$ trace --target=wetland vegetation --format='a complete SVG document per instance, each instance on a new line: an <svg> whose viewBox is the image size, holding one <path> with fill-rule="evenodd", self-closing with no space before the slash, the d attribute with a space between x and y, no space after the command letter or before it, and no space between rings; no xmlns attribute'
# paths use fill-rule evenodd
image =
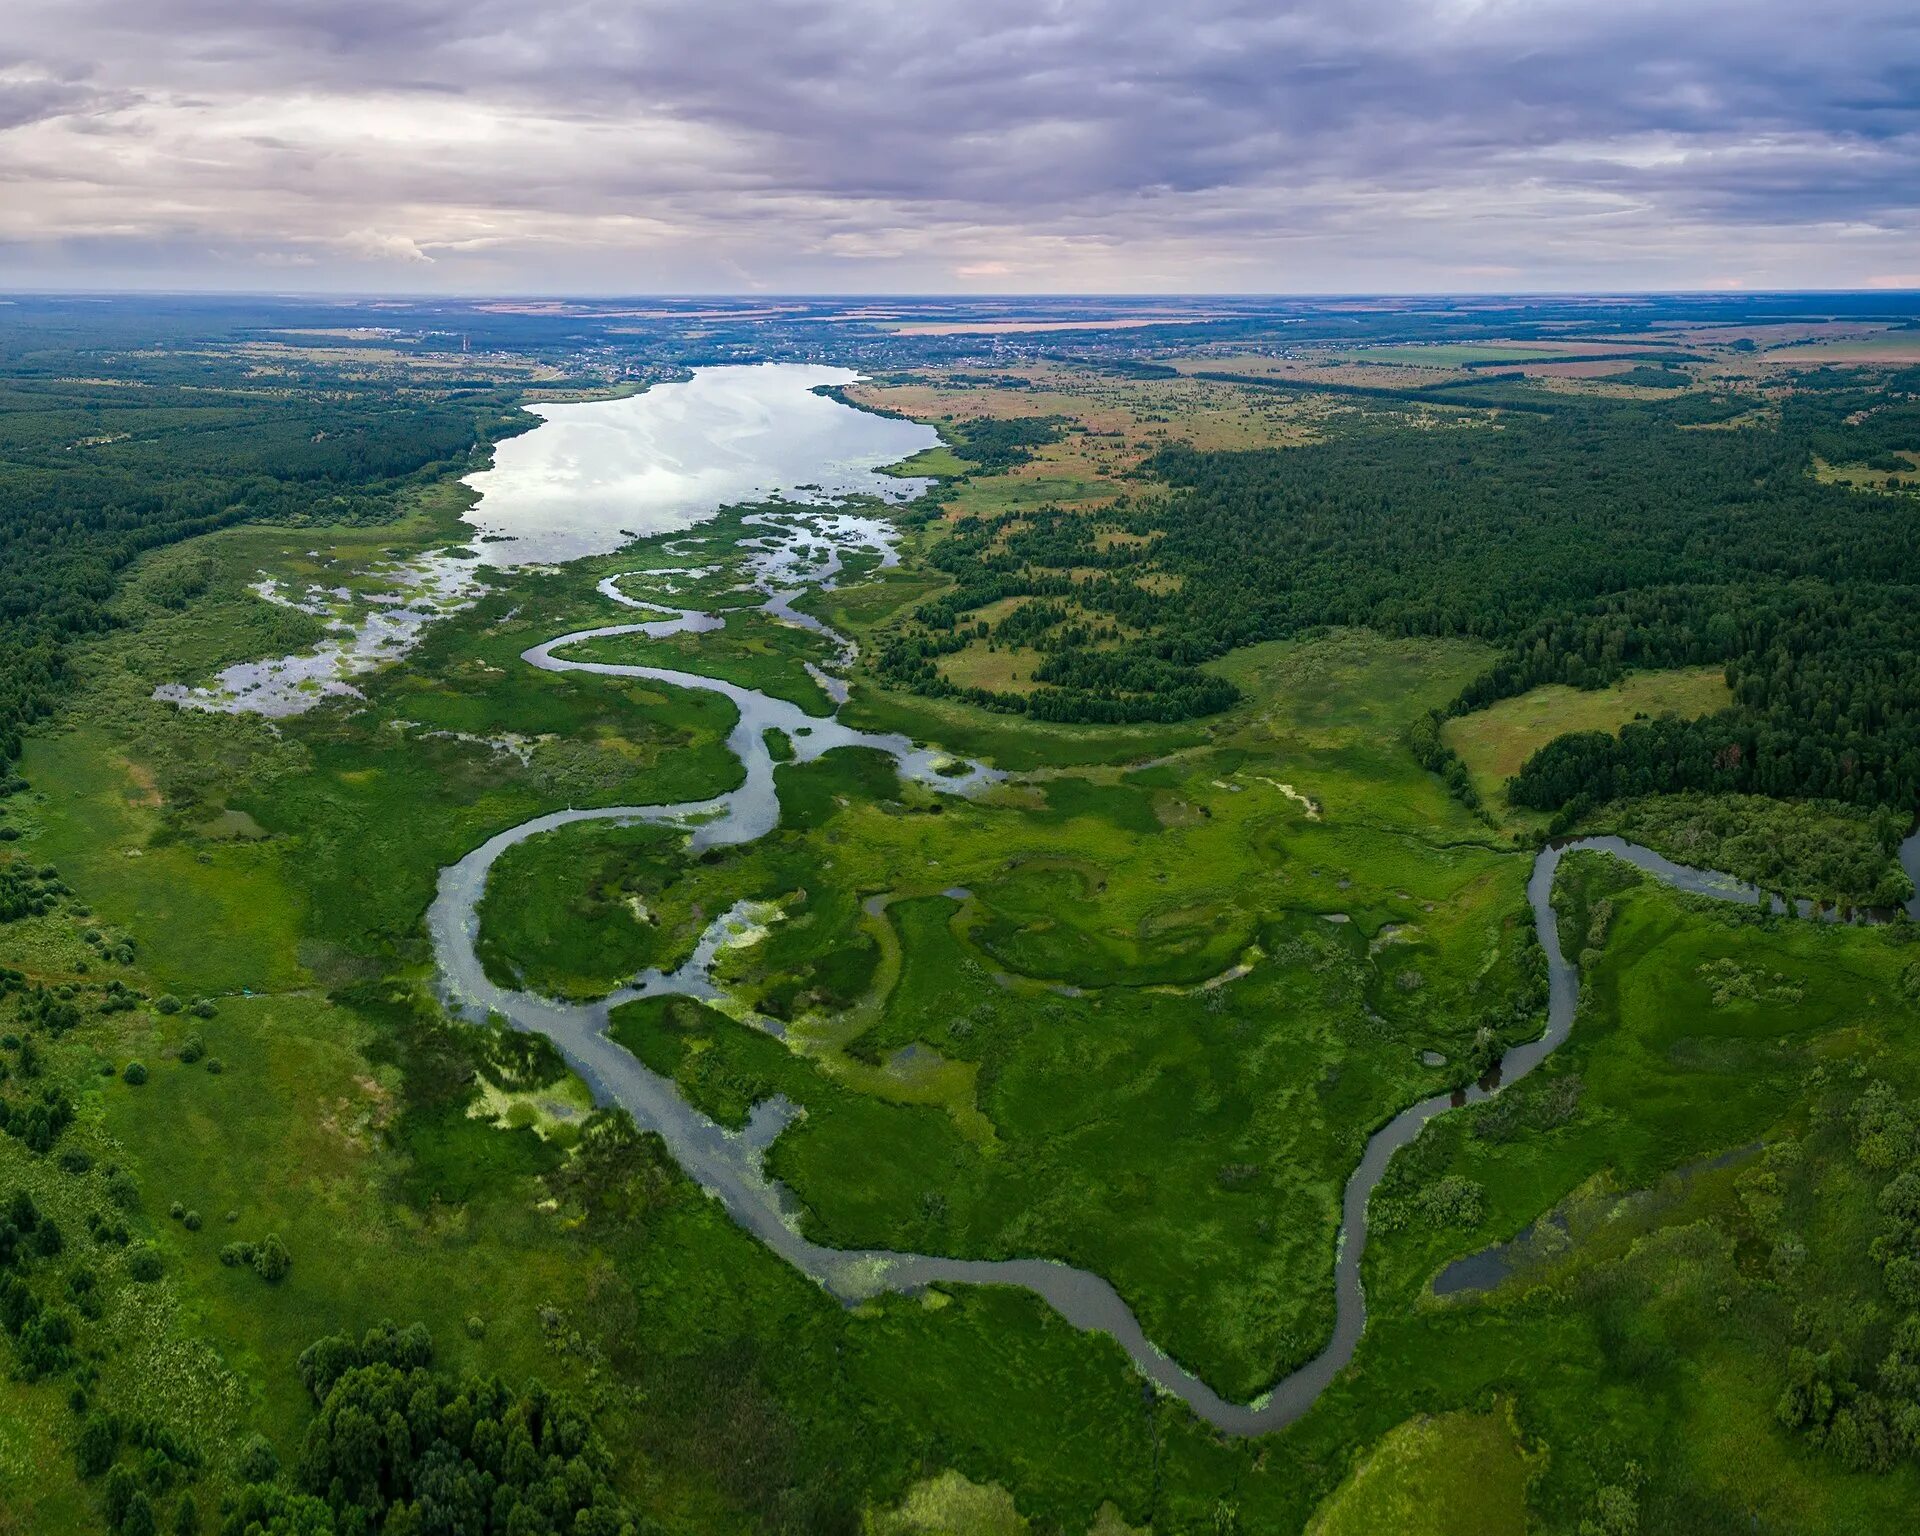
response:
<svg viewBox="0 0 1920 1536"><path fill-rule="evenodd" d="M843 1305L707 1199L658 1134L595 1098L548 1042L447 1008L424 918L444 870L505 830L568 808L703 806L746 788L734 698L643 671L712 677L796 709L764 737L778 824L751 841L699 840L702 822L582 821L514 843L490 868L473 940L490 982L583 1005L702 955L699 989L639 996L612 1010L612 1040L748 1145L770 1102L794 1112L763 1153L807 1241L957 1260L1054 1259L1110 1281L1151 1342L1230 1401L1250 1400L1327 1344L1343 1194L1372 1133L1410 1105L1469 1085L1543 1027L1548 982L1525 887L1544 830L1608 831L1798 897L1897 907L1915 794L1905 687L1905 493L1838 486L1816 467L1920 448L1892 370L1802 381L1692 331L1657 347L1601 314L1588 349L1675 357L1688 385L1538 375L1525 327L1467 335L1418 312L1300 359L1223 321L1226 362L1144 335L942 366L957 337L881 341L832 325L875 375L843 398L937 424L947 444L905 466L942 482L826 580L785 582L767 517L805 530L804 509L756 502L551 568L496 564L396 662L284 719L179 708L154 690L319 644L326 618L260 598L261 579L368 600L377 568L470 539L471 473L542 369L605 385L530 324L483 363L284 354L158 306L114 404L134 442L167 443L190 371L196 409L258 412L259 446L364 428L365 443L268 503L205 470L210 520L160 486L73 558L75 598L43 588L0 816L0 1510L23 1530L415 1531L481 1499L515 1530L1748 1530L1891 1529L1920 1492L1914 1172L1920 1149L1920 949L1912 923L1825 925L1673 891L1596 852L1566 857L1552 899L1582 1001L1570 1037L1521 1082L1433 1120L1385 1166L1363 1256L1368 1322L1350 1366L1283 1432L1234 1440L1025 1289L944 1281ZM1 425L19 476L51 474L53 397L91 420L111 336L36 342ZM553 653L625 674L530 667L526 653L627 619L655 624ZM1439 1271L1505 1243L1492 1285L1436 1295ZM1760 411L1757 426L1699 428L1716 398ZM902 745L815 748L832 721ZM397 1413L409 1432L368 1452L360 1427ZM1418 350L1418 384L1364 382ZM1518 388L1552 397L1551 414L1498 404ZM627 342L649 368L678 342Z"/></svg>

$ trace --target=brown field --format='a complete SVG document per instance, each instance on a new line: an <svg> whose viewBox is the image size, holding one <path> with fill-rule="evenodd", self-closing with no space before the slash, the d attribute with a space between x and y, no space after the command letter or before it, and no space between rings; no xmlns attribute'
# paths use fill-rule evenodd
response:
<svg viewBox="0 0 1920 1536"><path fill-rule="evenodd" d="M1335 402L1259 400L1231 387L1197 381L1129 380L1042 363L1003 371L1033 381L1030 390L946 384L936 371L911 385L854 385L853 398L929 421L963 426L968 419L1043 415L1066 417L1073 427L1060 441L1040 449L1029 462L989 482L964 488L958 500L963 513L970 504L997 511L1003 509L1006 488L1043 482L1077 483L1082 494L1063 498L1069 504L1097 508L1128 487L1123 481L1147 456L1176 441L1207 449L1231 449L1311 442L1314 422L1341 408Z"/></svg>
<svg viewBox="0 0 1920 1536"><path fill-rule="evenodd" d="M1042 659L1040 653L1023 648L989 650L984 644L976 644L963 651L941 657L937 664L941 674L960 687L980 687L999 692L1022 694L1033 692L1039 685L1032 680L1032 673Z"/></svg>

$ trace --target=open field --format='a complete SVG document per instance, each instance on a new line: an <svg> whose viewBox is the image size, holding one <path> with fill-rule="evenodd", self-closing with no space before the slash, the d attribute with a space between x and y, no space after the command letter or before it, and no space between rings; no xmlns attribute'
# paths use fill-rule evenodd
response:
<svg viewBox="0 0 1920 1536"><path fill-rule="evenodd" d="M1893 457L1900 461L1899 468L1858 464L1832 464L1816 459L1813 468L1816 478L1826 483L1838 484L1852 489L1870 491L1913 491L1920 488L1920 449L1894 451Z"/></svg>
<svg viewBox="0 0 1920 1536"><path fill-rule="evenodd" d="M1556 737L1573 731L1616 730L1634 719L1670 713L1690 718L1728 707L1733 702L1721 668L1702 668L1633 673L1607 689L1581 690L1562 685L1547 685L1446 722L1443 737L1465 762L1482 800L1512 817L1517 812L1506 804L1505 785L1531 754Z"/></svg>
<svg viewBox="0 0 1920 1536"><path fill-rule="evenodd" d="M1839 335L1768 348L1763 357L1766 362L1785 366L1840 365L1869 363L1907 365L1920 364L1920 331L1898 330L1865 335Z"/></svg>
<svg viewBox="0 0 1920 1536"><path fill-rule="evenodd" d="M1501 345L1449 344L1442 343L1407 346L1363 347L1333 354L1354 361L1398 366L1453 370L1470 363L1521 363L1549 356L1567 356L1583 349L1546 343Z"/></svg>

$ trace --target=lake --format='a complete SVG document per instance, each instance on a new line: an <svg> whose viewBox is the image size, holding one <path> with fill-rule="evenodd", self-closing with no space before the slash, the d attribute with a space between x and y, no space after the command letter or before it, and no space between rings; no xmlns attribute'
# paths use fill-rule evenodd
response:
<svg viewBox="0 0 1920 1536"><path fill-rule="evenodd" d="M481 536L476 547L483 563L498 566L555 563L613 551L636 537L689 526L725 506L781 495L789 501L821 502L859 494L900 502L923 493L930 481L879 474L878 469L938 444L938 435L928 426L852 409L813 391L857 380L853 370L816 365L766 364L701 368L687 381L657 384L642 393L616 400L531 405L542 426L496 445L493 467L465 479L482 498L466 517Z"/></svg>

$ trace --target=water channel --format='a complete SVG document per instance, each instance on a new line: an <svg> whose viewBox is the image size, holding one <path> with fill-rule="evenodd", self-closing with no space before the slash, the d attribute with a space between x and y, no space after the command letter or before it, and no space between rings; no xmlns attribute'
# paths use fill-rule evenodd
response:
<svg viewBox="0 0 1920 1536"><path fill-rule="evenodd" d="M744 1132L731 1133L686 1101L671 1080L650 1070L607 1035L611 1012L634 998L677 992L711 998L710 964L738 910L717 918L689 963L672 973L650 972L600 1001L569 1004L500 985L488 978L476 953L477 911L492 866L509 847L567 825L590 820L683 827L690 850L749 842L772 831L780 817L767 731L785 734L799 763L851 745L891 755L902 776L947 794L968 795L1001 777L983 765L960 763L899 736L869 733L722 679L680 670L570 659L579 643L609 636L708 632L725 626L726 616L642 602L625 594L615 576L600 588L610 601L654 616L564 635L526 650L522 660L537 668L641 679L721 694L739 710L728 744L745 769L741 787L707 801L558 811L500 832L442 871L428 920L442 994L449 1005L475 1018L493 1014L550 1038L601 1103L618 1105L663 1139L674 1158L741 1226L845 1303L940 1284L1012 1285L1033 1292L1077 1328L1111 1335L1145 1376L1225 1433L1242 1436L1273 1432L1299 1419L1354 1356L1367 1318L1361 1280L1369 1199L1392 1158L1433 1117L1488 1098L1527 1075L1569 1036L1577 1008L1580 978L1561 950L1550 896L1559 862L1571 851L1611 853L1676 888L1734 902L1784 904L1753 886L1713 872L1690 869L1613 836L1548 845L1535 858L1526 892L1550 972L1546 1029L1537 1039L1512 1049L1486 1082L1408 1106L1371 1137L1345 1189L1335 1265L1336 1322L1326 1348L1251 1404L1230 1402L1155 1346L1114 1286L1097 1274L1045 1259L967 1260L880 1250L840 1251L803 1237L793 1201L764 1170L765 1153L799 1111L781 1097L757 1105ZM847 553L859 549L892 559L890 530L882 519L858 510L797 508L759 515L742 543L764 614L827 634L845 667L854 645L790 605L802 592L834 583ZM575 538L540 498L529 537L547 559L607 535L604 529ZM1902 848L1903 864L1920 875L1919 834ZM822 673L830 699L845 700L843 681ZM492 515L483 501L475 521L486 528Z"/></svg>

